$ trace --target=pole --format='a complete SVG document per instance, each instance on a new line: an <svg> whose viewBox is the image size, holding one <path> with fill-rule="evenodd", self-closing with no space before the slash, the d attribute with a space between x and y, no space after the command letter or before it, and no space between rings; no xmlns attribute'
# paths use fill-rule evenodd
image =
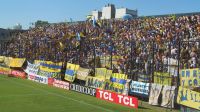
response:
<svg viewBox="0 0 200 112"><path fill-rule="evenodd" d="M111 56L110 65L111 71L112 69L112 64L113 52L112 54L113 48L113 42L111 40L111 52L110 50Z"/></svg>
<svg viewBox="0 0 200 112"><path fill-rule="evenodd" d="M180 66L180 53L181 41L179 37L178 40L178 69L177 73L178 71L177 82L177 88L180 84L180 80L178 79L180 79L179 74L180 70L179 72Z"/></svg>
<svg viewBox="0 0 200 112"><path fill-rule="evenodd" d="M152 76L152 80L151 83L155 82L154 81L154 70L155 64L154 55L154 51L155 49L154 48L155 40L153 40L153 46L152 50L153 54L152 53L153 57L152 55L153 59L152 61L154 62L151 62L153 66L152 69L152 74L151 72Z"/></svg>
<svg viewBox="0 0 200 112"><path fill-rule="evenodd" d="M95 45L96 41L94 41L93 48L94 61L94 65L93 70L94 68L94 72L95 74L96 62L96 56L95 49Z"/></svg>

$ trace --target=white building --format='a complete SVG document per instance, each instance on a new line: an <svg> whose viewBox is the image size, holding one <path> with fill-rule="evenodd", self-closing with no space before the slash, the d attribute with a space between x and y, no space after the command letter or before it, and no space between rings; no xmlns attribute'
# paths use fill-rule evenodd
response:
<svg viewBox="0 0 200 112"><path fill-rule="evenodd" d="M113 4L110 4L106 5L106 6L102 8L102 15L101 19L110 19L115 18L115 6Z"/></svg>
<svg viewBox="0 0 200 112"><path fill-rule="evenodd" d="M91 13L92 18L95 18L96 20L101 19L114 19L112 18L120 19L124 17L124 16L128 14L129 15L134 18L135 17L137 17L137 10L133 10L126 8L118 8L117 10L113 4L109 4L107 5L102 8L102 13L101 11L97 11L97 10L92 11L92 15Z"/></svg>
<svg viewBox="0 0 200 112"><path fill-rule="evenodd" d="M120 19L118 18L123 18L124 15L129 14L133 16L133 17L137 17L137 10L133 10L126 8L118 8L120 9L116 9L116 13L115 18Z"/></svg>
<svg viewBox="0 0 200 112"><path fill-rule="evenodd" d="M100 11L92 11L92 18L93 16L96 20L101 19L102 15L102 12Z"/></svg>

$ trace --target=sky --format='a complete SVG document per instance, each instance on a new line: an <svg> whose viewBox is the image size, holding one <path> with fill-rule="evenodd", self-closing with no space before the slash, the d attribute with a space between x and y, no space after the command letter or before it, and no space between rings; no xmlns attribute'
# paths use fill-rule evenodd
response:
<svg viewBox="0 0 200 112"><path fill-rule="evenodd" d="M91 13L92 10L102 10L102 7L109 3L115 4L116 9L117 8L124 7L132 9L137 9L138 11L138 15L140 16L157 15L168 14L181 13L196 12L200 12L200 0L0 0L0 28L11 28L18 23L22 25L24 29L28 28L31 24L32 23L38 20L43 20L48 21L51 23L70 21L70 17L74 21L76 21L85 20L87 15Z"/></svg>

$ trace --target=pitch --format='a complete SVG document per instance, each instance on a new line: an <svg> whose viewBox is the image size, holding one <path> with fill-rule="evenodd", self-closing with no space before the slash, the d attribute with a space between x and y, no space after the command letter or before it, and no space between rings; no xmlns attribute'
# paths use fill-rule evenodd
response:
<svg viewBox="0 0 200 112"><path fill-rule="evenodd" d="M34 82L27 80L12 78L2 75L0 75L0 112L162 112L162 111L166 112L166 109L154 106L151 106L144 102L139 101L139 107L138 109L134 109L126 107L116 104L101 100L91 96L89 96L68 90L65 90ZM173 110L174 112L177 110Z"/></svg>

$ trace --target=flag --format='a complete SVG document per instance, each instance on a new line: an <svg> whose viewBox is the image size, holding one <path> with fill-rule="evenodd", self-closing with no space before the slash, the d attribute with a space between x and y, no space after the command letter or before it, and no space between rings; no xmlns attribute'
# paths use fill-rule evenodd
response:
<svg viewBox="0 0 200 112"><path fill-rule="evenodd" d="M80 41L81 39L80 33L77 33L76 36L76 40Z"/></svg>
<svg viewBox="0 0 200 112"><path fill-rule="evenodd" d="M93 27L97 27L95 26L100 27L100 26L97 22L95 18L93 18Z"/></svg>
<svg viewBox="0 0 200 112"><path fill-rule="evenodd" d="M86 18L88 19L86 20L91 20L92 19L92 15L88 15Z"/></svg>
<svg viewBox="0 0 200 112"><path fill-rule="evenodd" d="M63 49L64 47L65 46L61 43L63 42L59 42L60 48Z"/></svg>

